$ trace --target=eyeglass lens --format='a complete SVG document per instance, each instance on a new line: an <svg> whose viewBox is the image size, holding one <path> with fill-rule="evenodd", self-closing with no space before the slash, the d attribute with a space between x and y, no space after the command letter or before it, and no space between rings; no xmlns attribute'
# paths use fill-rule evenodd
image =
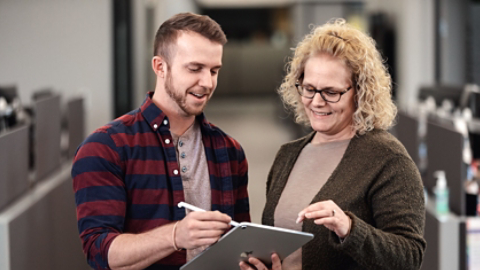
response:
<svg viewBox="0 0 480 270"><path fill-rule="evenodd" d="M341 96L341 92L335 90L327 89L322 90L312 89L306 88L300 85L298 85L298 89L300 92L300 94L306 98L313 99L314 95L318 92L324 100L328 102L337 102L340 100Z"/></svg>

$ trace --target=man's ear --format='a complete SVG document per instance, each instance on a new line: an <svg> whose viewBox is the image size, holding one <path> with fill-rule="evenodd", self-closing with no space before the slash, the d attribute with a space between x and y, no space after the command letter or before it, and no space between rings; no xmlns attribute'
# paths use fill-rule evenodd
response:
<svg viewBox="0 0 480 270"><path fill-rule="evenodd" d="M165 76L166 71L167 67L166 61L160 56L154 56L152 59L152 68L155 73L157 77L161 77L164 78Z"/></svg>

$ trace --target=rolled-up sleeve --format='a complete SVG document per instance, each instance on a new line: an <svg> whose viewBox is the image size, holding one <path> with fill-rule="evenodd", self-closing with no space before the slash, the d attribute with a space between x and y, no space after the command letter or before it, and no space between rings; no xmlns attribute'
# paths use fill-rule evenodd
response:
<svg viewBox="0 0 480 270"><path fill-rule="evenodd" d="M109 269L108 262L108 250L114 238L123 232L126 208L126 194L121 161L119 150L110 136L103 128L89 136L79 148L74 159L71 173L75 195L78 228L83 247L89 265L95 269Z"/></svg>

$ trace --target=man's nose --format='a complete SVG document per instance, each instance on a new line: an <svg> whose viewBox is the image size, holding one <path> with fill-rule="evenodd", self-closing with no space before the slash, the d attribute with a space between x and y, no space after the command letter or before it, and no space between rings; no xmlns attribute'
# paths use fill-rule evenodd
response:
<svg viewBox="0 0 480 270"><path fill-rule="evenodd" d="M212 89L215 81L215 76L214 76L208 71L204 71L206 72L202 72L201 77L199 81L199 85L208 89Z"/></svg>

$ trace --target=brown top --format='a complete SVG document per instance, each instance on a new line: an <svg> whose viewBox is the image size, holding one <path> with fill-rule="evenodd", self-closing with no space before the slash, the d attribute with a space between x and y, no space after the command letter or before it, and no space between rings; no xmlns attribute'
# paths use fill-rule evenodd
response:
<svg viewBox="0 0 480 270"><path fill-rule="evenodd" d="M299 212L309 205L316 194L323 186L339 163L350 141L349 139L340 141L319 144L315 145L309 142L302 150L290 174L275 211L274 218L274 226L302 231L302 223L297 224L295 221ZM283 260L282 265L283 269L293 270L302 269L301 252L301 247Z"/></svg>
<svg viewBox="0 0 480 270"><path fill-rule="evenodd" d="M396 269L403 270L420 268L426 246L423 234L425 223L425 208L422 181L417 168L399 141L386 131L374 130L362 135L358 135L352 138L340 162L327 181L314 197L312 203L331 199L353 220L349 236L341 244L337 235L323 226L316 225L310 220L303 220L302 231L313 233L315 238L302 247L302 270L357 269ZM311 141L314 132L305 137L283 145L277 154L269 174L267 184L267 199L261 223L271 226L275 224L274 212L287 181L301 151Z"/></svg>

